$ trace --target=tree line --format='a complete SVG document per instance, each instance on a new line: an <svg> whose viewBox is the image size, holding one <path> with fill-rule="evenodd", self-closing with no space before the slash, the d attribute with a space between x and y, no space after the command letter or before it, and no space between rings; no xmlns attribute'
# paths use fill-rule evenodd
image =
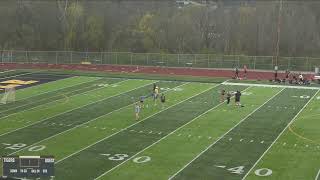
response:
<svg viewBox="0 0 320 180"><path fill-rule="evenodd" d="M279 37L279 56L320 56L320 2L314 1L305 1L283 0L281 13L279 12L280 0L258 1L249 0L235 1L227 0L197 1L193 3L178 3L174 0L90 0L1 0L0 5L0 49L13 50L42 50L109 51L149 52L178 53L201 53L234 54L268 56L275 55L277 41Z"/></svg>

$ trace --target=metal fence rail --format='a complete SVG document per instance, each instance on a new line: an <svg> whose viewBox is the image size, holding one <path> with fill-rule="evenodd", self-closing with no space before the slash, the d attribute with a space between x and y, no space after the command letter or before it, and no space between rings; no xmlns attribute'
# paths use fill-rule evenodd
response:
<svg viewBox="0 0 320 180"><path fill-rule="evenodd" d="M119 52L86 52L64 51L20 51L2 50L0 53L0 57L1 63L37 63L60 64L81 64L85 63L96 64L106 64L129 65L159 66L170 67L185 67L208 68L233 68L237 67L241 68L245 65L250 69L272 70L277 65L281 71L282 70L288 69L296 71L314 71L314 68L320 66L320 58L300 57L278 57L277 64L276 64L273 56L255 56L233 55L203 54L175 54L153 53L141 53Z"/></svg>

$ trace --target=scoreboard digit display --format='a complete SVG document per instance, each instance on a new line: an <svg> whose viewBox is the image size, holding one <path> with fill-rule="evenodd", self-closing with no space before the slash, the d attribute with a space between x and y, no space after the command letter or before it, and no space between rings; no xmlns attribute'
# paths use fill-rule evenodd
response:
<svg viewBox="0 0 320 180"><path fill-rule="evenodd" d="M2 157L3 169L3 176L6 177L27 178L31 178L50 177L54 177L54 157L52 156L4 156L6 157Z"/></svg>

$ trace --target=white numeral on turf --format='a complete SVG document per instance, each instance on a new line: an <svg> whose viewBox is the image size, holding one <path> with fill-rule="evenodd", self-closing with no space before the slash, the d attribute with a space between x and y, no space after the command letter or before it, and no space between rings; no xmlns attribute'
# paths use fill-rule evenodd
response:
<svg viewBox="0 0 320 180"><path fill-rule="evenodd" d="M5 149L18 150L28 145L21 143L16 143L18 144L13 144L5 148Z"/></svg>
<svg viewBox="0 0 320 180"><path fill-rule="evenodd" d="M126 154L116 154L112 157L107 158L110 160L117 161L121 161L128 157L130 157Z"/></svg>
<svg viewBox="0 0 320 180"><path fill-rule="evenodd" d="M256 175L259 176L270 176L272 174L272 170L267 168L260 168L262 169L257 169L255 172Z"/></svg>
<svg viewBox="0 0 320 180"><path fill-rule="evenodd" d="M115 161L121 161L130 156L127 154L114 154L113 156L110 155L112 154L101 154L99 155L106 156L110 156L112 157L107 158L110 160ZM139 163L137 164L144 163L151 161L151 157L147 156L139 156L141 157L137 157L132 160L135 163ZM40 148L39 146L38 148Z"/></svg>
<svg viewBox="0 0 320 180"><path fill-rule="evenodd" d="M41 151L45 149L47 147L43 145L37 145L39 146L34 146L29 148L28 151Z"/></svg>
<svg viewBox="0 0 320 180"><path fill-rule="evenodd" d="M242 174L244 171L244 166L239 166L237 167L226 169L232 173L237 174Z"/></svg>
<svg viewBox="0 0 320 180"><path fill-rule="evenodd" d="M135 158L134 157L133 162L138 163L144 163L149 161L152 159L148 156L142 156L140 157Z"/></svg>
<svg viewBox="0 0 320 180"><path fill-rule="evenodd" d="M319 96L315 99L320 100L320 96Z"/></svg>
<svg viewBox="0 0 320 180"><path fill-rule="evenodd" d="M243 92L242 95L252 95L252 92Z"/></svg>
<svg viewBox="0 0 320 180"><path fill-rule="evenodd" d="M309 99L311 97L307 95L303 95L299 97L302 99Z"/></svg>

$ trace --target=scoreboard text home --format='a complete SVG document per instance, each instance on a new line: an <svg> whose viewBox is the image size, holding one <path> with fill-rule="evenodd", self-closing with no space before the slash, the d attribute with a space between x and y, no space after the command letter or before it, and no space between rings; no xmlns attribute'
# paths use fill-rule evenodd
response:
<svg viewBox="0 0 320 180"><path fill-rule="evenodd" d="M7 156L2 158L3 168L3 176L6 177L26 178L30 177L34 178L43 177L53 177L54 175L54 157L52 156Z"/></svg>

